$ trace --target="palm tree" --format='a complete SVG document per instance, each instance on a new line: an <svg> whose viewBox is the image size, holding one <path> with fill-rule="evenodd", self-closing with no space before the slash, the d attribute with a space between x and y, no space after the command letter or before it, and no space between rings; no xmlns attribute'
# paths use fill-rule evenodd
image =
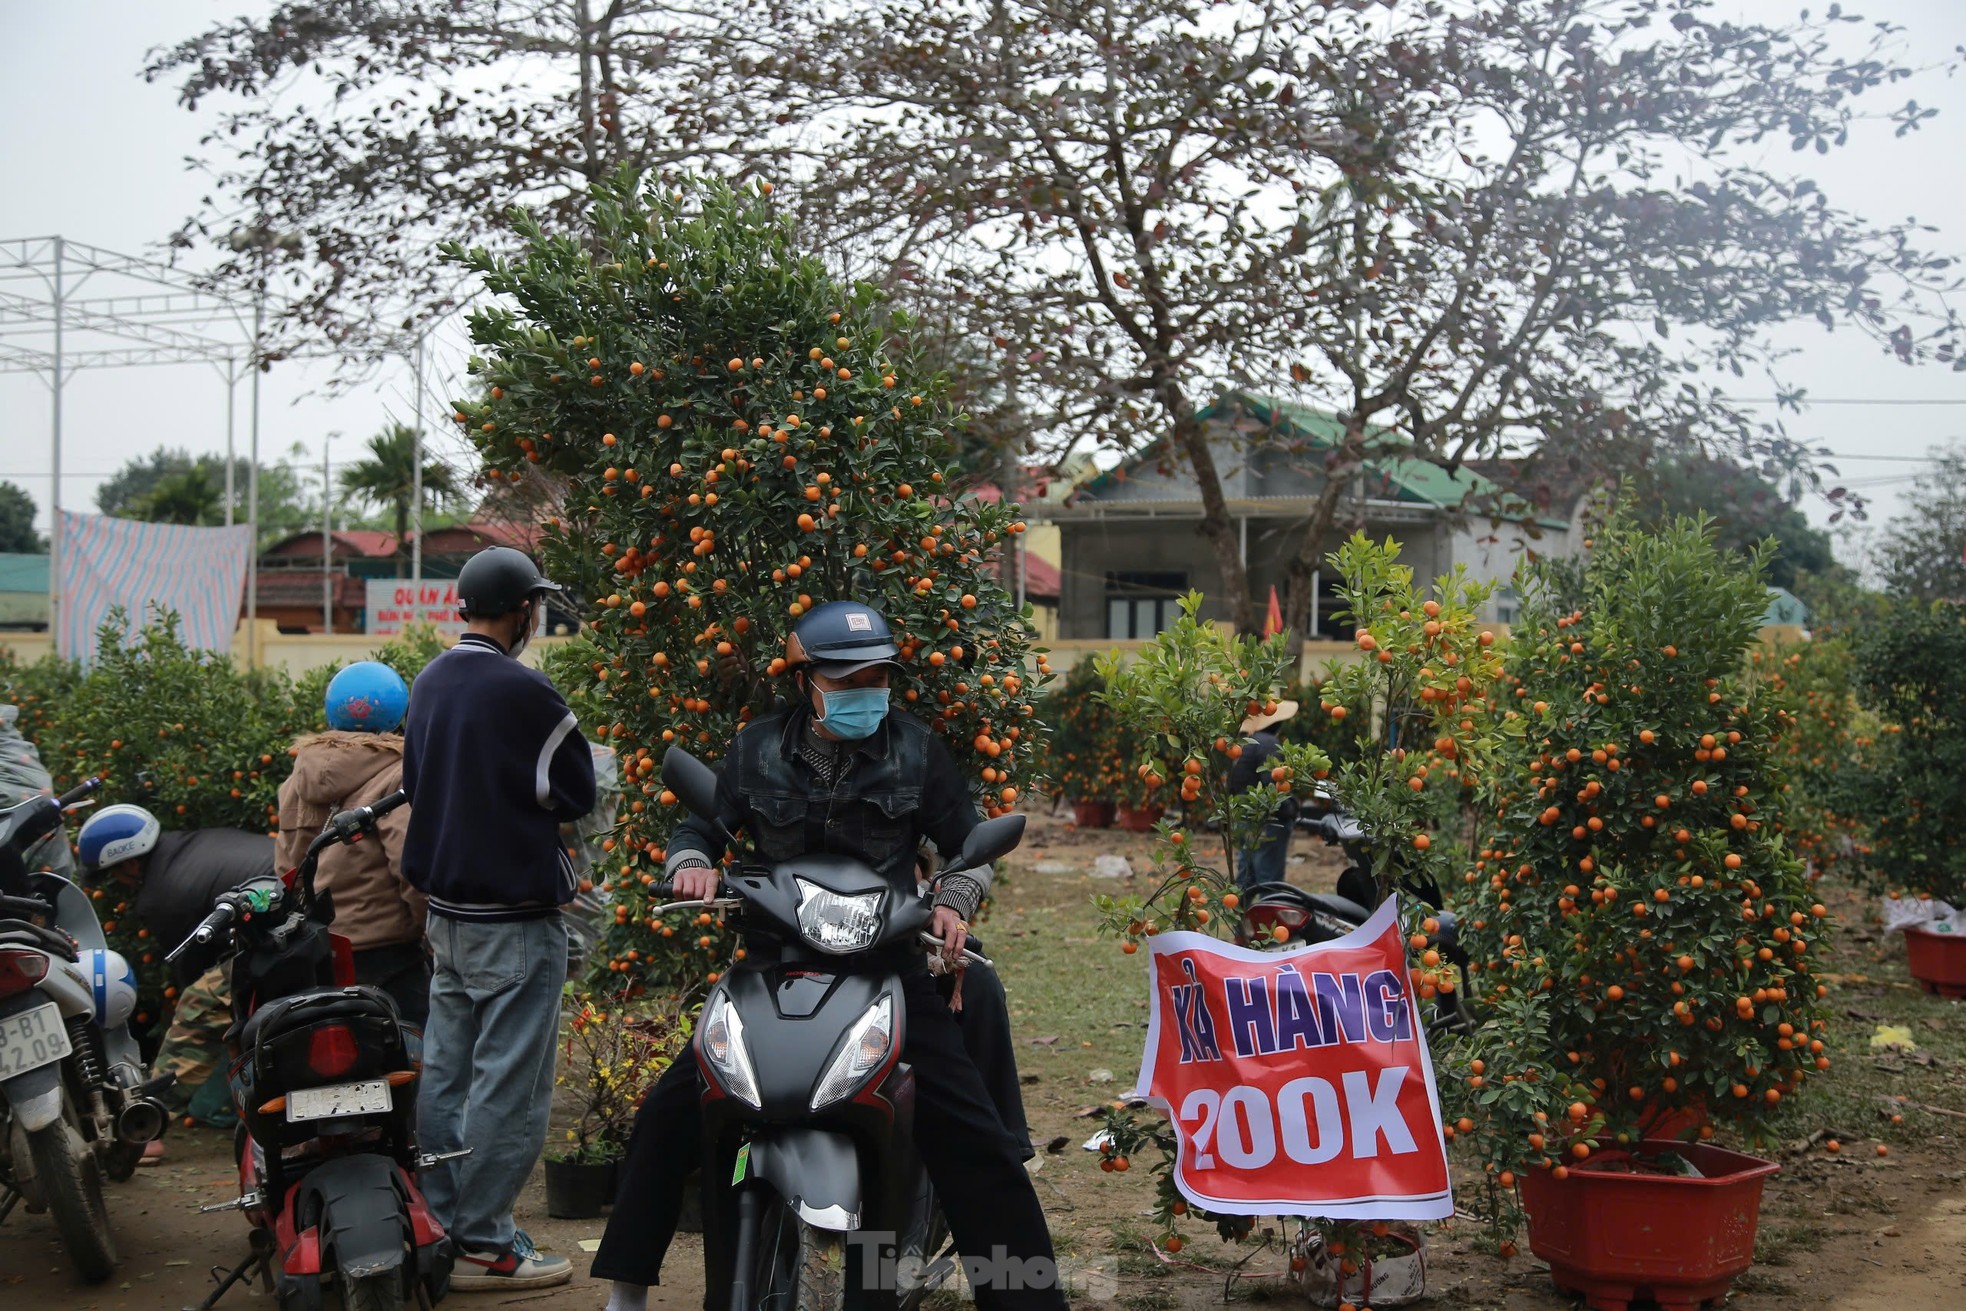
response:
<svg viewBox="0 0 1966 1311"><path fill-rule="evenodd" d="M380 508L392 509L398 546L397 575L403 576L412 502L415 495L415 431L406 425L394 424L367 441L370 455L347 466L340 476L344 494ZM460 493L453 471L441 463L429 462L423 466L422 487L427 510L437 510Z"/></svg>
<svg viewBox="0 0 1966 1311"><path fill-rule="evenodd" d="M222 521L224 511L222 490L213 477L209 464L201 462L183 471L162 475L151 489L131 506L130 516L148 521L186 525L207 525Z"/></svg>

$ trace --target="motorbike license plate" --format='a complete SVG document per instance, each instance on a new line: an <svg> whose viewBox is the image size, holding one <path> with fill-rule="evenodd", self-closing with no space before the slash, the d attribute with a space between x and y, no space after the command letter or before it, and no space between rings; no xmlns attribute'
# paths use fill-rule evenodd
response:
<svg viewBox="0 0 1966 1311"><path fill-rule="evenodd" d="M57 1061L70 1053L72 1046L60 1016L59 1007L53 1002L0 1020L0 1078L9 1078Z"/></svg>
<svg viewBox="0 0 1966 1311"><path fill-rule="evenodd" d="M386 1080L371 1080L346 1084L298 1090L287 1094L286 1120L296 1122L365 1114L387 1112L392 1105L390 1087Z"/></svg>

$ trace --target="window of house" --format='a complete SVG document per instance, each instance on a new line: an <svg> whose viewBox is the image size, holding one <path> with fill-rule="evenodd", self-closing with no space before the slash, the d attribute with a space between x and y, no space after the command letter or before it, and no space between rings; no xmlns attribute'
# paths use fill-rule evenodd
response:
<svg viewBox="0 0 1966 1311"><path fill-rule="evenodd" d="M1107 638L1112 639L1151 639L1174 624L1179 616L1179 599L1188 588L1186 572L1115 572L1107 574L1106 587L1107 613Z"/></svg>
<svg viewBox="0 0 1966 1311"><path fill-rule="evenodd" d="M1513 626L1516 622L1520 609L1520 598L1512 587L1501 587L1494 595L1496 621L1501 624Z"/></svg>

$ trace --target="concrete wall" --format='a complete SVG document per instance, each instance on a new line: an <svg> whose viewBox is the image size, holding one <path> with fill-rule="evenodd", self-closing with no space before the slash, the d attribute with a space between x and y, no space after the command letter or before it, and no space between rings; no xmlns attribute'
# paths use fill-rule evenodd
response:
<svg viewBox="0 0 1966 1311"><path fill-rule="evenodd" d="M1530 550L1545 557L1563 558L1573 554L1573 532L1568 529L1540 529L1540 536L1533 536L1521 525L1478 522L1455 527L1450 534L1448 566L1463 565L1474 580L1496 584L1497 592L1482 609L1481 618L1490 621L1512 622L1517 604L1508 591L1515 572Z"/></svg>
<svg viewBox="0 0 1966 1311"><path fill-rule="evenodd" d="M1190 519L1170 519L1072 520L1059 523L1062 536L1061 602L1057 631L1059 641L1102 640L1107 634L1105 575L1110 572L1186 573L1189 587L1205 593L1202 617L1220 622L1229 617L1221 600L1213 549ZM1247 565L1252 593L1261 609L1273 584L1282 599L1287 589L1287 561L1299 550L1302 520L1281 518L1249 520ZM1429 524L1368 524L1365 530L1375 541L1391 535L1402 544L1401 560L1429 578L1451 564L1453 546L1447 528ZM1331 620L1330 577L1321 577L1320 635L1337 636ZM1333 549L1351 529L1334 529Z"/></svg>

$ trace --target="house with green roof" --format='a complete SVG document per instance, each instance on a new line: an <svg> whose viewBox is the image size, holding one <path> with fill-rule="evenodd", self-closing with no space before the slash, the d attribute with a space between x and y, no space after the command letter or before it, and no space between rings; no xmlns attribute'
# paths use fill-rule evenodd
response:
<svg viewBox="0 0 1966 1311"><path fill-rule="evenodd" d="M1154 448L1082 483L1064 503L1045 506L1036 513L1058 527L1061 583L1057 636L1063 639L1146 639L1173 623L1178 598L1193 588L1209 596L1203 616L1224 620L1214 551L1198 531L1203 515L1199 488L1184 462L1163 448ZM1432 462L1399 456L1395 447L1368 462L1345 493L1327 551L1355 529L1401 542L1402 560L1428 578L1462 565L1476 577L1506 585L1525 551L1567 556L1576 537L1568 507L1535 511L1471 468L1445 469ZM1273 585L1283 595L1288 561L1299 549L1309 516L1326 485L1324 456L1342 436L1341 422L1329 412L1246 391L1230 391L1203 411L1250 588L1261 607ZM1320 574L1313 629L1319 637L1350 637L1331 617L1338 606L1329 572ZM1484 618L1503 623L1513 621L1514 594L1502 586Z"/></svg>

